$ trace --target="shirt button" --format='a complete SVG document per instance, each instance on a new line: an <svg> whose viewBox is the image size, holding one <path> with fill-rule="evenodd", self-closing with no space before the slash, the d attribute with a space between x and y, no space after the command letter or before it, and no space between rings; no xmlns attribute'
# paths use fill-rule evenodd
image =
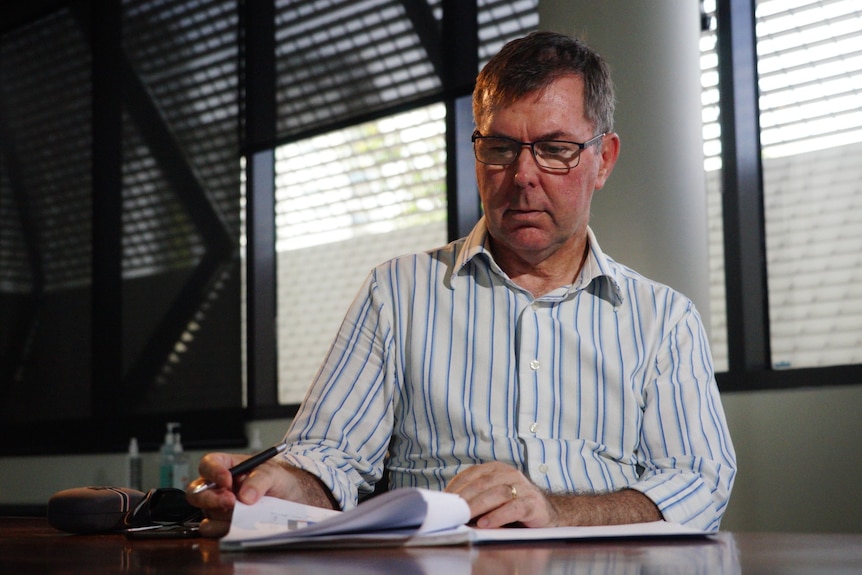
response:
<svg viewBox="0 0 862 575"><path fill-rule="evenodd" d="M533 311L537 311L540 307L540 304L537 302L533 302L530 306Z"/></svg>
<svg viewBox="0 0 862 575"><path fill-rule="evenodd" d="M548 467L546 464L541 464L538 469L541 473L545 474L547 473L549 468Z"/></svg>
<svg viewBox="0 0 862 575"><path fill-rule="evenodd" d="M538 370L540 366L540 362L537 360L532 360L530 363L530 368L535 371L536 370Z"/></svg>
<svg viewBox="0 0 862 575"><path fill-rule="evenodd" d="M530 426L529 430L530 430L531 433L536 433L538 429L538 424L537 422L533 422Z"/></svg>

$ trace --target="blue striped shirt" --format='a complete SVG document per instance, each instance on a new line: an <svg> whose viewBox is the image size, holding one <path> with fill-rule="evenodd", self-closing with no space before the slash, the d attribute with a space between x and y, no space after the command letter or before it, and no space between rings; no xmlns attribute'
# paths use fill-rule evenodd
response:
<svg viewBox="0 0 862 575"><path fill-rule="evenodd" d="M590 252L577 282L537 298L513 283L496 264L488 248L486 227L482 219L469 235L437 250L396 258L375 268L361 288L291 427L286 460L319 476L343 508L349 508L380 479L385 462L392 487L417 486L441 490L456 473L478 462L501 461L517 467L537 485L552 492L604 492L633 487L651 498L668 520L716 531L729 497L736 470L735 456L714 377L710 351L699 314L688 298L617 263L603 253L589 229Z"/></svg>

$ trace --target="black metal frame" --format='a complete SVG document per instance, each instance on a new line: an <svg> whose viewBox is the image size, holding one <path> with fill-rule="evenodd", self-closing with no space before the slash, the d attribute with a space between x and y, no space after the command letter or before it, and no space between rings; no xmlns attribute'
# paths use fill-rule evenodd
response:
<svg viewBox="0 0 862 575"><path fill-rule="evenodd" d="M717 0L717 12L721 119L723 212L729 370L716 375L722 391L744 391L829 385L862 385L862 364L812 368L773 370L771 366L763 182L760 139L758 78L757 71L755 0Z"/></svg>
<svg viewBox="0 0 862 575"><path fill-rule="evenodd" d="M155 449L163 436L165 420L183 421L183 443L188 447L244 445L246 412L238 400L236 408L206 408L167 414L134 412L130 407L141 402L209 289L238 259L238 246L221 215L218 205L211 199L144 84L126 58L122 41L121 0L37 1L3 7L3 33L67 8L90 43L92 58L93 153L92 171L92 236L91 415L86 418L28 423L11 427L1 423L0 454L73 453L125 450L130 436L137 435L142 449ZM123 109L126 111L189 215L207 250L187 277L133 364L125 372L123 365L122 192ZM26 301L36 307L43 291L38 246L33 238L26 198L18 189L14 166L10 166L9 177L22 217L25 239L34 276L33 292ZM2 383L11 382L23 351L36 311L22 314L11 345L2 351ZM16 154L13 139L4 137L3 153L14 161Z"/></svg>

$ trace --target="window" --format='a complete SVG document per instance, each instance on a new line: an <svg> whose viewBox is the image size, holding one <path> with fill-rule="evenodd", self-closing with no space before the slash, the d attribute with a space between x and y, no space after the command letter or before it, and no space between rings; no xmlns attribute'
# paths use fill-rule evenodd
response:
<svg viewBox="0 0 862 575"><path fill-rule="evenodd" d="M445 244L447 239L445 172L445 107L441 103L282 146L276 149L276 228L279 365L279 404L299 404L324 357L348 307L363 280L372 267L391 257Z"/></svg>
<svg viewBox="0 0 862 575"><path fill-rule="evenodd" d="M36 2L4 7L0 53L0 323L0 449L7 453L72 452L123 449L134 434L145 450L160 444L165 421L181 421L184 443L192 447L201 442L239 443L244 437L241 373L239 221L240 181L237 138L239 32L236 0L126 0L96 9L81 3Z"/></svg>
<svg viewBox="0 0 862 575"><path fill-rule="evenodd" d="M774 370L862 364L862 211L862 165L858 160L862 151L862 9L853 1L803 0L759 0L755 8L762 159L771 364ZM714 29L704 33L701 43L705 161L709 197L712 286L712 344L718 370L728 369L726 307L721 202L721 171L716 34ZM704 5L711 15L715 10L715 2Z"/></svg>
<svg viewBox="0 0 862 575"><path fill-rule="evenodd" d="M321 363L349 305L372 267L398 255L438 247L448 242L447 121L439 32L443 18L441 1L415 2L367 0L334 2L276 2L276 81L277 135L284 143L275 148L276 287L278 404L298 405ZM536 0L482 0L477 3L478 47L477 62L482 63L505 42L534 29L538 22ZM449 10L463 9L465 4L449 3Z"/></svg>

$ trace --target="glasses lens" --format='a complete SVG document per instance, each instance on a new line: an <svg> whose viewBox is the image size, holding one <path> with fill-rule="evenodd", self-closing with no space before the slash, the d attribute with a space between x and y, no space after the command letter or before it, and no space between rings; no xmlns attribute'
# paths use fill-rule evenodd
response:
<svg viewBox="0 0 862 575"><path fill-rule="evenodd" d="M188 503L185 492L179 489L171 488L151 489L145 498L132 510L128 513L124 521L126 527L142 527L157 524L166 524L183 523L191 521L199 521L203 518L201 510Z"/></svg>
<svg viewBox="0 0 862 575"><path fill-rule="evenodd" d="M485 137L480 137L475 140L474 149L477 160L485 164L500 165L507 165L513 162L517 156L520 150L520 145L515 141L503 138Z"/></svg>
<svg viewBox="0 0 862 575"><path fill-rule="evenodd" d="M178 489L158 489L151 498L150 515L151 520L156 523L179 523L191 520L191 518L198 514L200 510L188 503L185 492Z"/></svg>
<svg viewBox="0 0 862 575"><path fill-rule="evenodd" d="M578 165L581 149L580 147L569 142L559 141L539 141L534 144L535 155L538 163L545 167L555 169L570 169Z"/></svg>

